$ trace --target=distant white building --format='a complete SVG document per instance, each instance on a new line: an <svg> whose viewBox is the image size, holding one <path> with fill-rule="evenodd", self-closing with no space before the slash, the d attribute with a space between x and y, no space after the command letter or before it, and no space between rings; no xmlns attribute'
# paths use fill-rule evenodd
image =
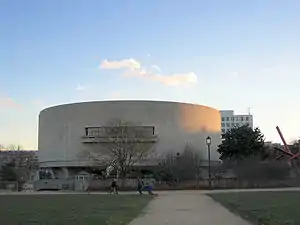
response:
<svg viewBox="0 0 300 225"><path fill-rule="evenodd" d="M234 114L234 110L222 110L220 111L221 115L221 129L222 133L225 133L229 130L234 127L237 127L248 124L252 129L253 127L253 116L249 114L247 115L236 115Z"/></svg>

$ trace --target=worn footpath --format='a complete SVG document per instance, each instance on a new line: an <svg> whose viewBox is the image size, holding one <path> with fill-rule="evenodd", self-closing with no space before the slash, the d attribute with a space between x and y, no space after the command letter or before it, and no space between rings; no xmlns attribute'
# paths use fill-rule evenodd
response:
<svg viewBox="0 0 300 225"><path fill-rule="evenodd" d="M168 192L162 193L152 201L148 205L140 216L133 220L129 225L202 225L250 225L250 223L245 221L225 208L203 193L199 192L190 192Z"/></svg>

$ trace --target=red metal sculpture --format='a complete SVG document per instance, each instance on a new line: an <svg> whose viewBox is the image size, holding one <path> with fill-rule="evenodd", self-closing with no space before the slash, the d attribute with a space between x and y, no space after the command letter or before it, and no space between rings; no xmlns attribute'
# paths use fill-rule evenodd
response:
<svg viewBox="0 0 300 225"><path fill-rule="evenodd" d="M283 158L288 160L288 162L289 166L294 168L296 173L299 178L300 176L300 160L299 162L300 154L300 140L299 143L298 148L298 152L294 153L291 151L290 151L289 147L286 142L279 127L277 126L276 128L283 143L284 147L284 149L279 148L275 146L274 145L274 149L280 152L282 154L275 158L278 159L279 159Z"/></svg>
<svg viewBox="0 0 300 225"><path fill-rule="evenodd" d="M285 140L279 127L277 126L276 128L283 143L284 147L284 149L279 148L274 146L274 149L281 152L282 154L275 159L279 159L285 156L287 156L289 161L291 161L299 157L300 157L300 146L299 144L299 148L297 153L292 153L289 148Z"/></svg>

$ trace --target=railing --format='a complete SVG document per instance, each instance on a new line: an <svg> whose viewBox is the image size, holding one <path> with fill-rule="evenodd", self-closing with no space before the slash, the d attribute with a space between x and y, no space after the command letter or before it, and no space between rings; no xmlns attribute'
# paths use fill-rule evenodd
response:
<svg viewBox="0 0 300 225"><path fill-rule="evenodd" d="M96 137L109 136L117 134L125 133L129 135L135 134L139 136L150 136L155 134L155 127L153 126L115 126L117 127L109 126L103 126L101 127L86 127L85 130L85 136L91 136Z"/></svg>
<svg viewBox="0 0 300 225"><path fill-rule="evenodd" d="M153 135L155 136L147 137L142 137L136 138L138 137L132 138L126 138L108 137L101 137L83 136L82 138L82 142L85 143L106 143L119 142L119 143L123 142L126 143L124 142L130 143L128 142L133 142L148 143L146 142L152 143L150 142L154 143L158 141L158 140L157 136Z"/></svg>
<svg viewBox="0 0 300 225"><path fill-rule="evenodd" d="M124 126L110 127L107 126L103 127L86 127L85 130L85 134L82 138L82 142L85 143L101 143L122 142L157 142L157 137L155 134L155 127L151 126Z"/></svg>

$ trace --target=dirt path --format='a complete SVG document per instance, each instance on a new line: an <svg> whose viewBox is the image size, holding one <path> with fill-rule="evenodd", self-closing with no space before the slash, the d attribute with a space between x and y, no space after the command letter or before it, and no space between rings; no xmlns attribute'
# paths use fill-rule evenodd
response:
<svg viewBox="0 0 300 225"><path fill-rule="evenodd" d="M225 208L204 194L200 192L168 192L162 193L147 206L141 216L133 220L129 225L168 225L166 224L173 225L251 225L239 217L235 215L230 212Z"/></svg>

